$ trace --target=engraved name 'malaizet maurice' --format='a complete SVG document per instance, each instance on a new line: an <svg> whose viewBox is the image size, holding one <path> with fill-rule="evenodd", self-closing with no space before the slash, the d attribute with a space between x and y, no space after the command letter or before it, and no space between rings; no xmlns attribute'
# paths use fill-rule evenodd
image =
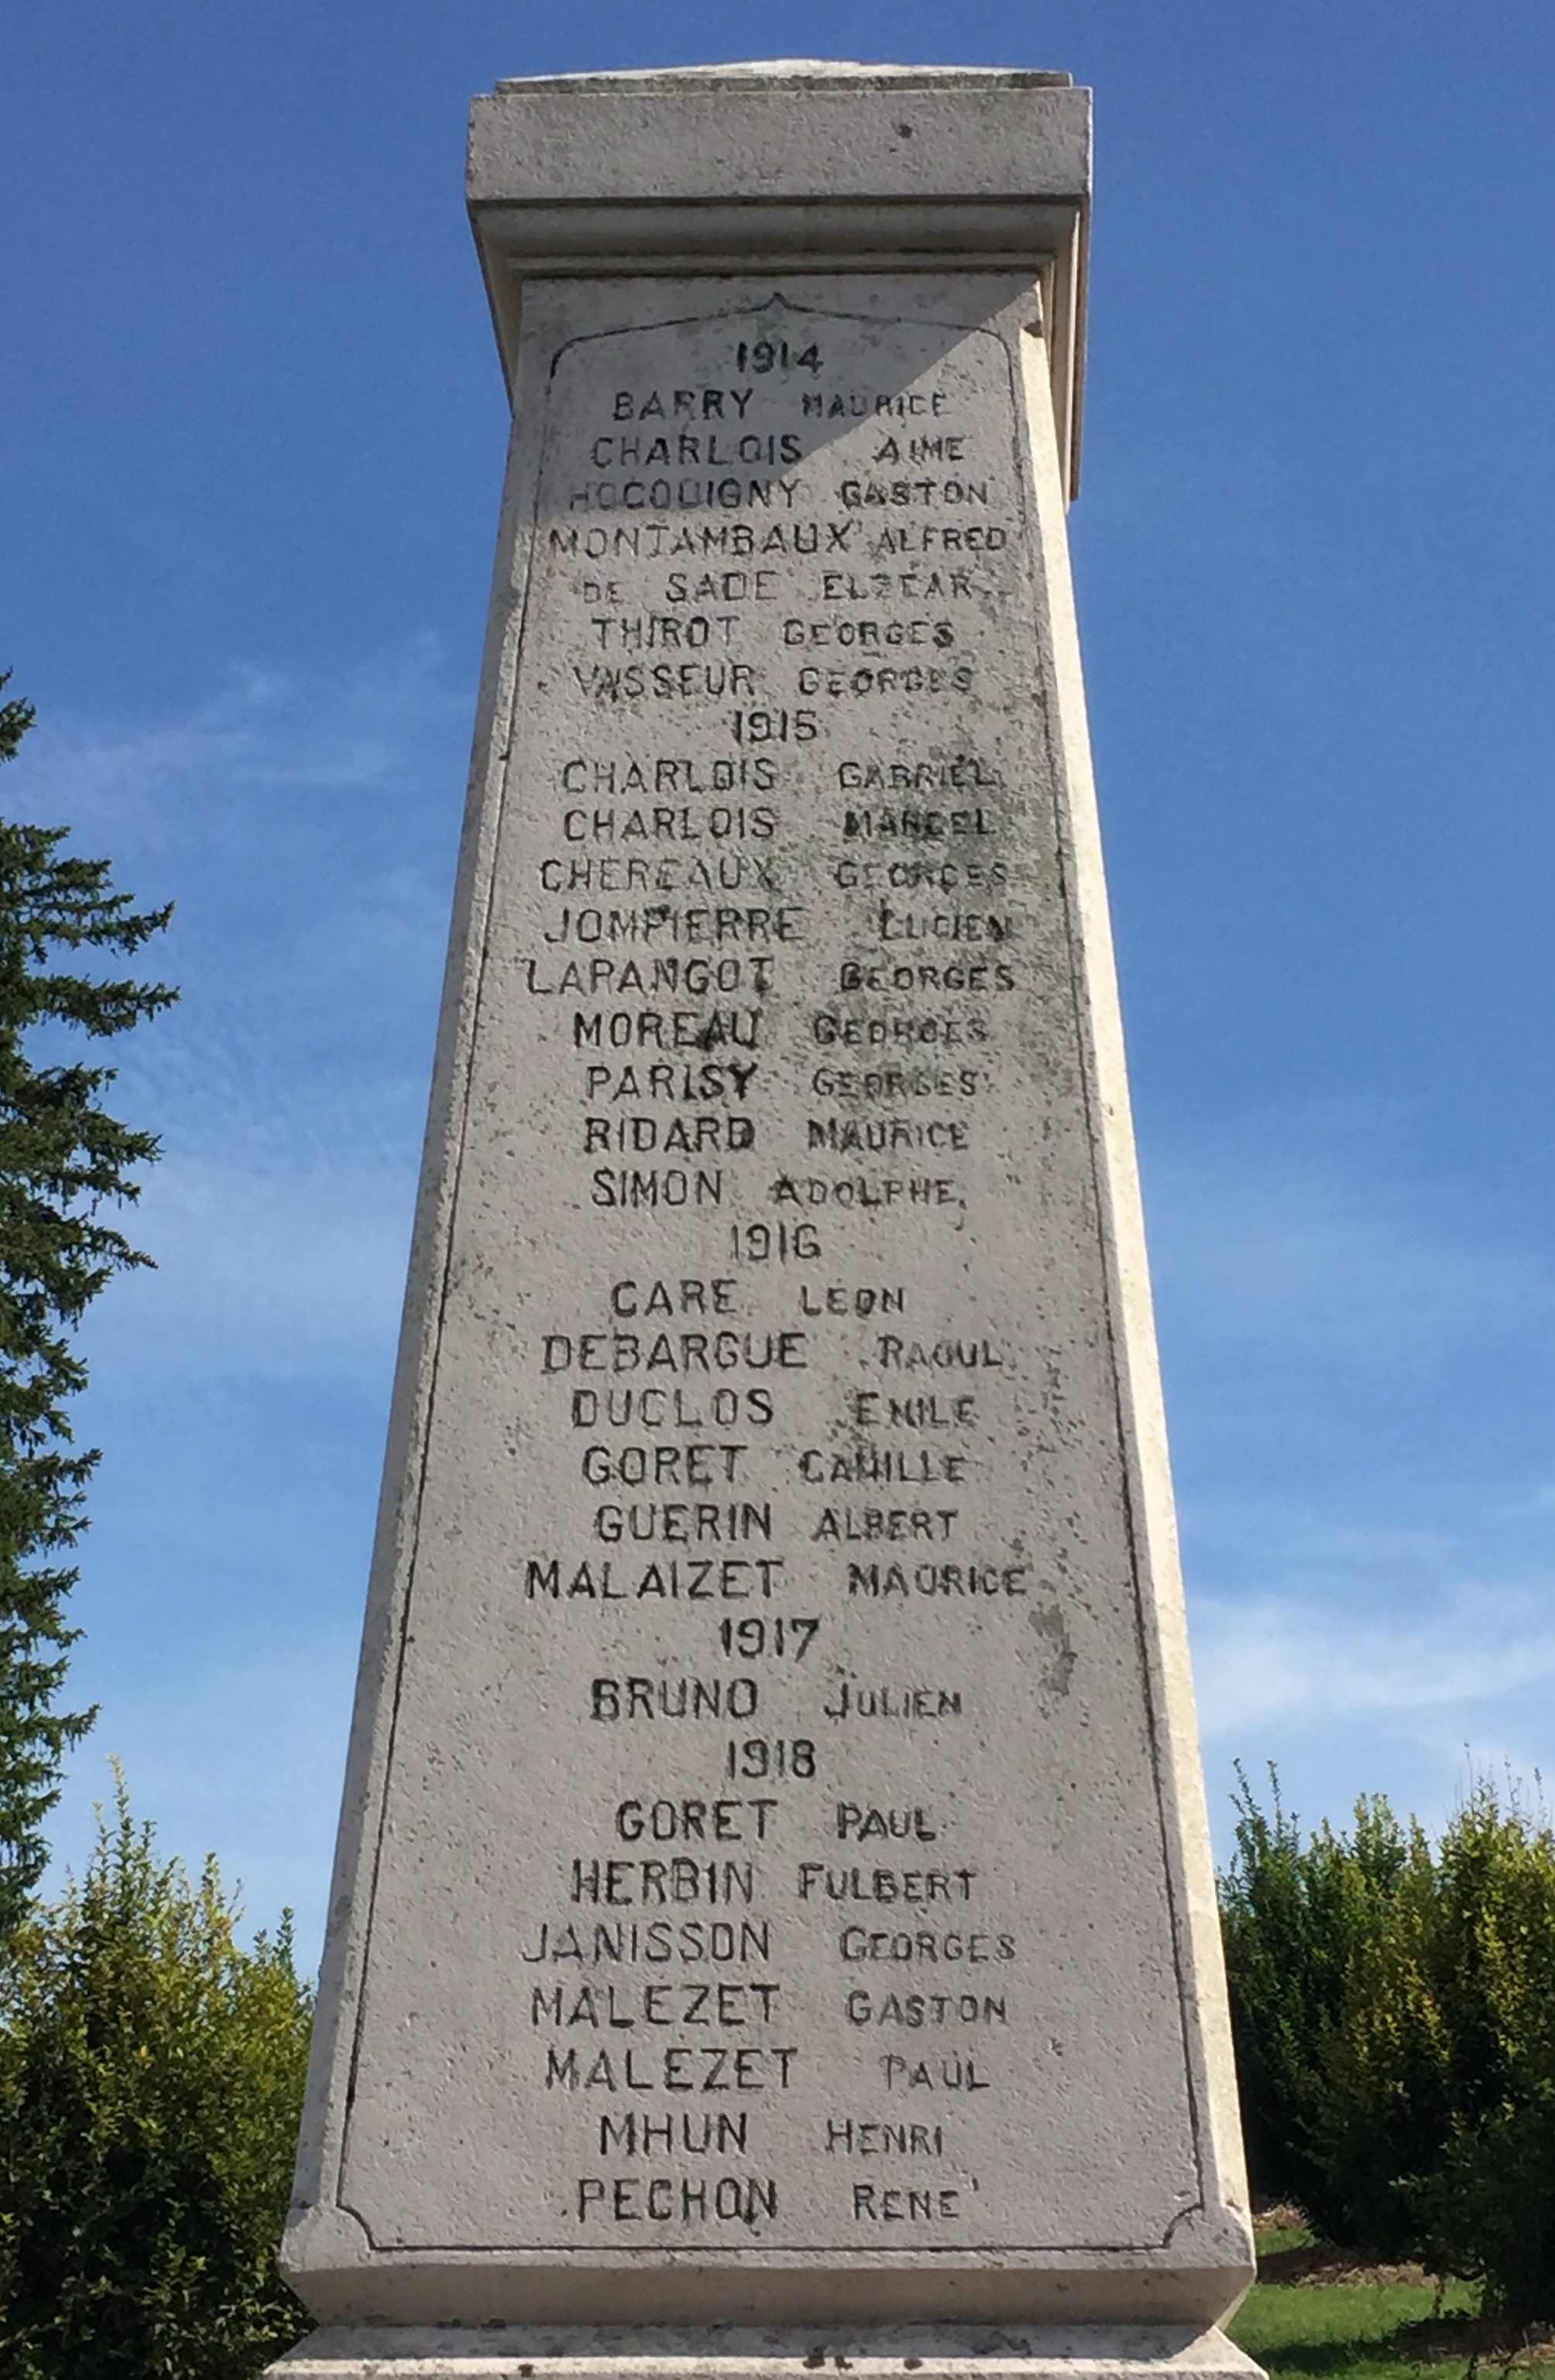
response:
<svg viewBox="0 0 1555 2380"><path fill-rule="evenodd" d="M1190 2177L1156 2167L1032 2181L1031 2153L1123 2061L1184 2140L1175 1999L1138 1993L1140 1964L1174 1957L1144 1727L1103 1742L1103 1711L1133 1591L1063 845L1045 705L1016 335L995 321L1010 285L929 287L903 313L813 282L685 289L624 326L587 290L540 299L532 508L516 535L521 626L421 1508L371 1942L394 1928L394 1962L365 1996L342 2193L380 2240L442 2238L453 2139L489 2125L521 2143L481 2236L530 2248L1024 2246L1164 2230ZM482 1990L460 1988L472 1914L415 1847L451 1770L483 1824ZM1067 1809L1101 1791L1112 1808L1112 1877L1104 1912L1066 1854ZM451 1597L472 1652L458 1685L418 1664L418 1643ZM499 2080L488 2107L429 2089L453 2019L461 2056ZM1096 1945L1068 1973L1051 1949L1063 1934Z"/></svg>
<svg viewBox="0 0 1555 2380"><path fill-rule="evenodd" d="M469 203L514 411L486 661L295 2200L281 2267L324 2328L293 2354L296 2377L794 2380L820 2367L1044 2380L1258 2380L1216 2328L1252 2272L1219 1938L1065 534L1078 443L1089 176L1089 94L1037 70L837 67L811 62L518 80L474 104Z"/></svg>

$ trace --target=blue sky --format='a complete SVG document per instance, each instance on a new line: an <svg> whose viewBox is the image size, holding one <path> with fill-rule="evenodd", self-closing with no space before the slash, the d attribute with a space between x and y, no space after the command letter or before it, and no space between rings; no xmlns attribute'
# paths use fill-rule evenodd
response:
<svg viewBox="0 0 1555 2380"><path fill-rule="evenodd" d="M61 1856L79 1864L115 1752L170 1850L217 1852L260 1921L294 1903L310 1956L322 1926L503 462L505 404L460 193L467 101L503 75L791 54L1062 67L1097 89L1099 146L1085 486L1072 520L1213 1808L1225 1848L1233 1758L1276 1762L1302 1815L1341 1816L1362 1790L1440 1819L1474 1760L1555 1768L1555 1111L1550 1093L1555 717L1554 13L1537 0L1318 0L1299 7L1180 0L708 6L587 0L543 12L479 0L148 0L139 8L55 0L12 13L6 42L6 358L0 382L0 656L43 720L0 791L12 814L69 823L141 899L179 904L164 962L185 1002L122 1054L121 1110L165 1137L138 1221L160 1269L117 1285L91 1318L85 1433L104 1449L79 1599L78 1691L103 1706L57 1817Z"/></svg>

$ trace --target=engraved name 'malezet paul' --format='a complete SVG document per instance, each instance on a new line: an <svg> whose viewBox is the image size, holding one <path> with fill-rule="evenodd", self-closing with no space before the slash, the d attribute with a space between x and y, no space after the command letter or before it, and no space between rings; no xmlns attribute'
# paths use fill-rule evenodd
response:
<svg viewBox="0 0 1555 2380"><path fill-rule="evenodd" d="M1034 2184L1033 2151L1138 2045L1141 1966L1171 1957L1144 1740L1104 1752L1119 1829L1104 1973L1039 1981L1055 1932L1090 1924L1063 1857L1067 1797L1101 1791L1085 1648L1131 1591L1127 1546L1078 1483L1100 1461L1075 1412L1109 1409L1101 1276L1040 685L1021 431L1009 348L989 331L809 308L767 289L687 307L676 322L559 339L550 359L524 583L524 626L453 1278L500 1380L486 1441L465 1436L424 1527L414 1593L441 1593L435 1527L487 1549L471 1657L487 1682L457 1708L406 1692L390 1803L436 1790L456 1726L472 1795L491 1797L490 1985L455 2011L492 2085L504 2155L505 2198L482 2216L494 2243L565 2248L1023 2246L1138 2222L1100 2180ZM360 2058L345 2188L380 2240L438 2238L435 2147L417 2214L421 2106L387 2213L351 2145L397 2120L388 2056ZM411 2061L449 1973L400 1941L395 1990L367 2014ZM492 1290L523 1232L522 1296Z"/></svg>

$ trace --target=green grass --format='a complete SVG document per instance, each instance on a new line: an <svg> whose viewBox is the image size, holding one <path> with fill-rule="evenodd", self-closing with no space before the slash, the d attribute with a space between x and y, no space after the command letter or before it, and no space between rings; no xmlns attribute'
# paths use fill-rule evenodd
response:
<svg viewBox="0 0 1555 2380"><path fill-rule="evenodd" d="M1227 2328L1232 2338L1276 2380L1463 2380L1468 2357L1424 2362L1394 2344L1398 2331L1438 2312L1435 2289L1404 2284L1359 2282L1325 2285L1257 2284ZM1475 2291L1456 2283L1449 2287L1440 2311L1451 2313L1474 2311ZM1281 2238L1280 2245L1299 2244Z"/></svg>
<svg viewBox="0 0 1555 2380"><path fill-rule="evenodd" d="M1291 2228L1269 2229L1259 2228L1256 2234L1257 2248L1259 2258L1292 2249L1313 2245L1314 2236L1310 2229L1303 2225Z"/></svg>

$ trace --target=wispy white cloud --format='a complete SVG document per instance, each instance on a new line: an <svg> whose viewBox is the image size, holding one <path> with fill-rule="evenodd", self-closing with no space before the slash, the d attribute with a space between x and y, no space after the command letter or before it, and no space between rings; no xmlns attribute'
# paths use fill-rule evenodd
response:
<svg viewBox="0 0 1555 2380"><path fill-rule="evenodd" d="M1360 1796L1383 1791L1397 1809L1438 1828L1480 1776L1538 1803L1555 1767L1555 1620L1551 1613L1553 1573L1510 1586L1476 1583L1423 1597L1419 1608L1401 1612L1367 1597L1353 1577L1330 1580L1327 1594L1232 1601L1204 1595L1192 1598L1194 1656L1211 1814L1222 1860L1230 1856L1236 1763L1264 1800L1266 1767L1277 1770L1287 1807L1342 1823Z"/></svg>
<svg viewBox="0 0 1555 2380"><path fill-rule="evenodd" d="M436 648L424 638L372 660L344 681L309 684L250 669L186 716L124 726L55 720L29 739L13 787L18 810L72 822L75 848L112 856L116 878L143 900L177 899L173 932L145 960L183 986L182 1004L118 1047L117 1110L161 1133L165 1157L148 1175L131 1228L159 1269L116 1285L88 1326L101 1408L131 1372L143 1400L148 1372L279 1380L385 1365L398 1308L465 769L468 699L448 687Z"/></svg>
<svg viewBox="0 0 1555 2380"><path fill-rule="evenodd" d="M1540 1591L1477 1583L1459 1586L1411 1616L1345 1604L1356 1585L1353 1572L1324 1597L1263 1596L1239 1603L1208 1595L1195 1598L1195 1654L1205 1735L1248 1742L1276 1720L1331 1725L1415 1714L1475 1715L1501 1699L1549 1688L1555 1678L1555 1577Z"/></svg>
<svg viewBox="0 0 1555 2380"><path fill-rule="evenodd" d="M1389 1181L1378 1167L1336 1148L1305 1158L1263 1152L1246 1126L1237 1139L1189 1156L1171 1151L1154 1156L1148 1173L1152 1252L1164 1294L1206 1346L1277 1349L1281 1356L1395 1373L1445 1361L1465 1344L1479 1346L1506 1336L1547 1335L1555 1322L1555 1267L1547 1249L1435 1220L1423 1210L1420 1185ZM1289 1144L1291 1120L1282 1119L1279 1137Z"/></svg>
<svg viewBox="0 0 1555 2380"><path fill-rule="evenodd" d="M431 730L468 724L468 697L451 687L437 639L422 635L369 659L346 674L310 682L253 666L235 667L225 686L182 715L122 724L55 714L33 730L24 749L26 773L37 791L37 815L50 809L78 824L120 821L132 813L151 833L169 834L186 822L189 810L209 806L241 836L253 829L237 805L222 802L223 787L236 780L251 788L306 793L414 790Z"/></svg>
<svg viewBox="0 0 1555 2380"><path fill-rule="evenodd" d="M135 1230L157 1253L157 1271L120 1285L94 1325L93 1344L100 1365L125 1361L143 1381L148 1366L187 1377L208 1373L276 1382L334 1372L352 1378L392 1361L392 1332L403 1286L408 1224L408 1186L403 1151L392 1175L361 1170L347 1153L334 1164L230 1164L195 1156L164 1164Z"/></svg>
<svg viewBox="0 0 1555 2380"><path fill-rule="evenodd" d="M82 1654L82 1686L105 1705L61 1818L61 1842L79 1860L108 1747L126 1752L136 1793L189 1857L214 1841L261 1918L288 1899L317 1929L421 1127L464 771L468 698L450 691L433 649L414 645L330 686L248 672L189 716L125 730L52 722L27 783L31 815L71 819L80 849L107 851L141 899L179 899L167 969L186 985L184 1005L126 1048L120 1104L166 1139L134 1225L161 1270L116 1284L91 1321L91 1434L106 1451L80 1608L97 1615ZM1425 1186L1389 1173L1361 1136L1290 1118L1258 1118L1191 1152L1149 1150L1147 1175L1203 1720L1217 1807L1232 1756L1277 1759L1310 1810L1342 1815L1357 1791L1383 1788L1429 1815L1463 1779L1464 1742L1525 1768L1555 1766L1555 1496L1547 1441L1527 1423L1530 1381L1555 1391L1555 1271L1545 1250L1433 1206ZM1388 1451L1358 1467L1357 1445Z"/></svg>
<svg viewBox="0 0 1555 2380"><path fill-rule="evenodd" d="M1363 1132L1348 1136L1328 1118L1253 1118L1207 1149L1155 1157L1149 1170L1152 1223L1201 1719L1217 1825L1227 1822L1231 1759L1275 1763L1308 1811L1342 1817L1360 1791L1384 1791L1436 1824L1462 1792L1474 1765L1507 1763L1520 1777L1555 1768L1555 1500L1550 1485L1548 1415L1555 1407L1555 1272L1546 1246L1512 1237L1491 1215L1445 1211L1440 1186L1391 1175Z"/></svg>

